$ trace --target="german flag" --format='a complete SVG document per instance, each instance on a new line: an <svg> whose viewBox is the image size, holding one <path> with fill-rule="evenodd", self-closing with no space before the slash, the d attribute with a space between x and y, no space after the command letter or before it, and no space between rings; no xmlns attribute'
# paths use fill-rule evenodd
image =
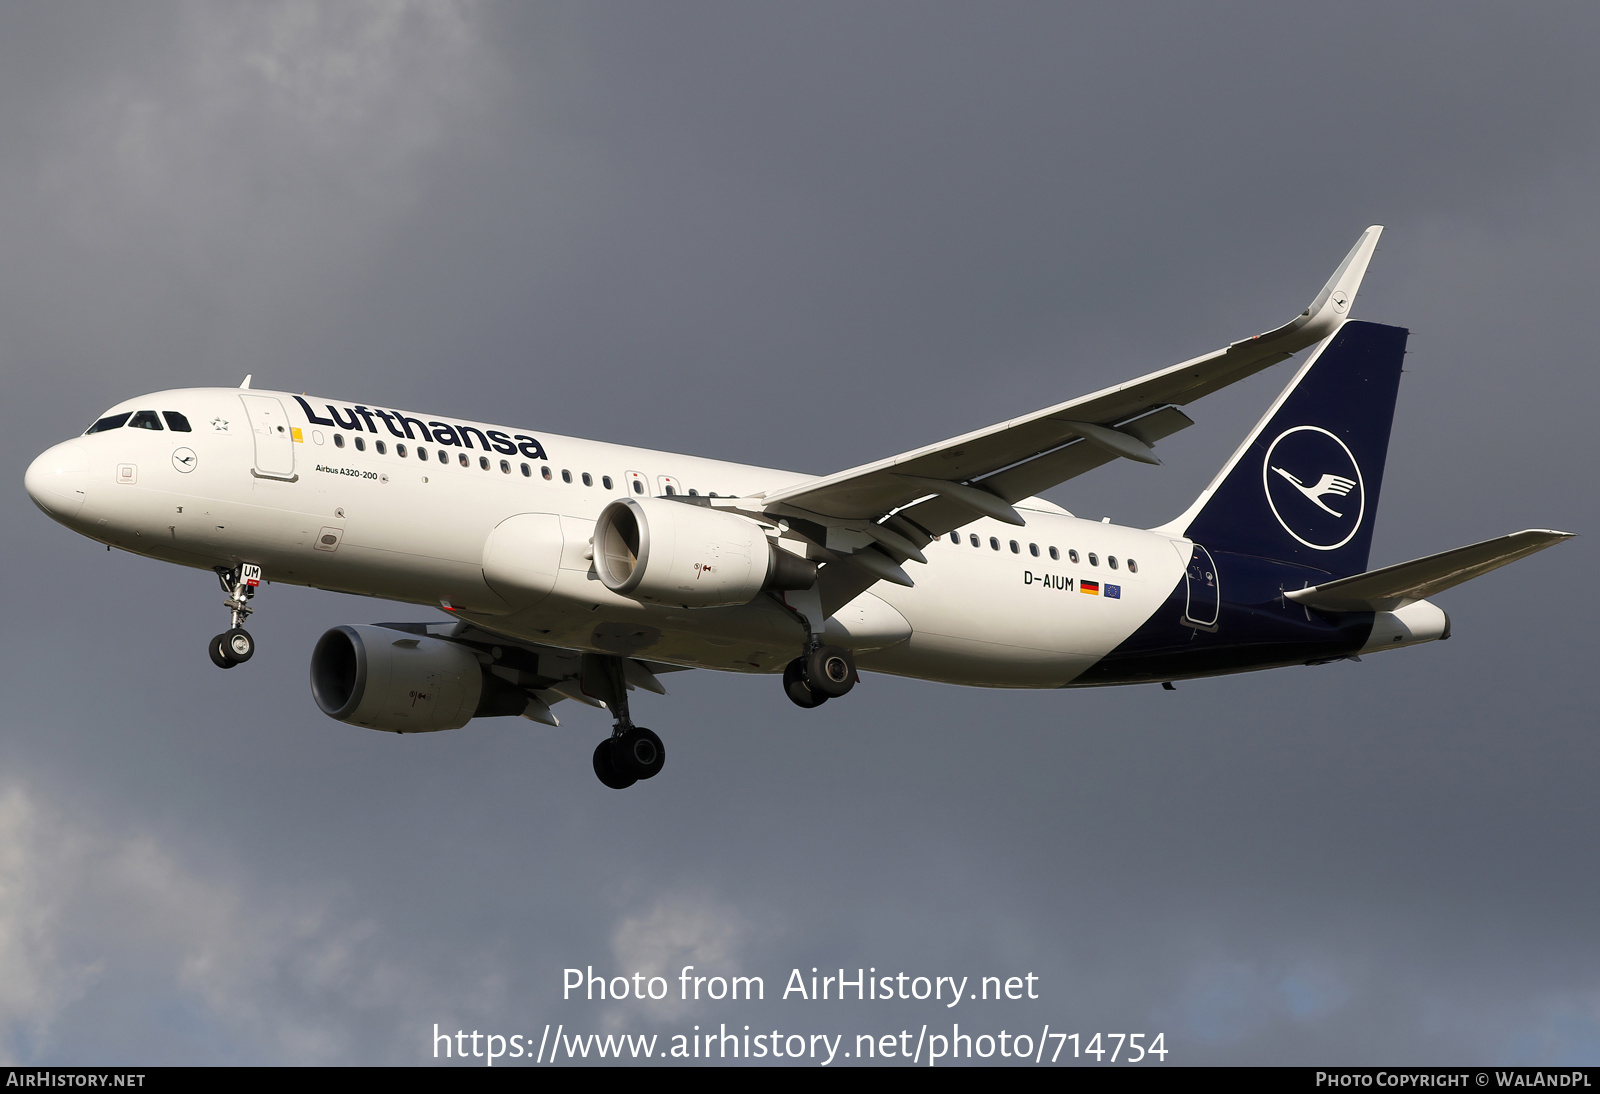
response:
<svg viewBox="0 0 1600 1094"><path fill-rule="evenodd" d="M1100 587L1098 581L1080 580L1079 585L1081 592L1090 595L1099 595L1099 591Z"/></svg>

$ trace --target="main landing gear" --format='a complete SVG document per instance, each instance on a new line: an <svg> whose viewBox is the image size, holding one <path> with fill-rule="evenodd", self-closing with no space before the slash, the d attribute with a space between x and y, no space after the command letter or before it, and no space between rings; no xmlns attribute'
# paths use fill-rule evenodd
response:
<svg viewBox="0 0 1600 1094"><path fill-rule="evenodd" d="M626 789L637 781L652 778L660 772L664 764L664 748L660 738L652 730L634 725L630 716L624 667L621 658L585 654L583 667L585 690L595 691L617 718L612 734L598 743L593 754L594 772L602 784L613 789Z"/></svg>
<svg viewBox="0 0 1600 1094"><path fill-rule="evenodd" d="M786 666L783 675L784 691L797 706L809 709L819 706L830 698L838 698L848 693L860 679L851 653L842 647L824 644L822 637L826 618L819 590L814 586L808 589L784 593L779 602L788 609L806 632L805 652Z"/></svg>
<svg viewBox="0 0 1600 1094"><path fill-rule="evenodd" d="M859 679L852 655L842 647L816 644L808 652L792 661L786 666L783 676L785 693L797 706L810 709L819 706L828 699L841 697L849 692Z"/></svg>
<svg viewBox="0 0 1600 1094"><path fill-rule="evenodd" d="M214 568L223 589L229 595L224 604L232 612L232 624L229 630L212 638L208 647L209 658L220 668L229 669L250 659L254 652L254 639L241 625L253 611L248 602L253 597L261 579L261 568L251 563L232 568L219 566Z"/></svg>

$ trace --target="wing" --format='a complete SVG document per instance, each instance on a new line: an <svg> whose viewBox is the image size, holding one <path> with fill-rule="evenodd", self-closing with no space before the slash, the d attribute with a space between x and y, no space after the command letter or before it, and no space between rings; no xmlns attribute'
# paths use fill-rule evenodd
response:
<svg viewBox="0 0 1600 1094"><path fill-rule="evenodd" d="M385 623L376 625L399 631L445 639L474 649L493 675L524 695L528 702L522 716L554 727L561 724L550 708L566 698L594 707L605 707L610 682L599 668L597 655L509 638L464 621L441 623ZM667 693L655 674L682 671L684 667L621 656L623 679L629 691L637 688L663 695Z"/></svg>
<svg viewBox="0 0 1600 1094"><path fill-rule="evenodd" d="M983 515L1022 525L1013 504L1119 457L1159 464L1151 449L1159 440L1193 424L1179 407L1259 372L1334 333L1346 319L1383 228L1378 225L1368 227L1306 310L1285 325L1123 384L883 460L803 482L760 497L717 501L718 506L781 518L821 550L812 557L851 562L858 573L847 582L833 565L824 567L824 602L841 604L879 579L912 584L898 563L923 560L921 546ZM854 587L843 602L836 599Z"/></svg>
<svg viewBox="0 0 1600 1094"><path fill-rule="evenodd" d="M1248 377L1333 333L1346 318L1383 227L1369 226L1310 306L1290 323L1216 351L1117 386L938 443L781 490L764 498L767 508L782 505L836 518L875 519L937 491L936 482L970 483L1005 501L1019 500L1120 456L1158 463L1150 450L1154 442L1193 423L1176 408Z"/></svg>

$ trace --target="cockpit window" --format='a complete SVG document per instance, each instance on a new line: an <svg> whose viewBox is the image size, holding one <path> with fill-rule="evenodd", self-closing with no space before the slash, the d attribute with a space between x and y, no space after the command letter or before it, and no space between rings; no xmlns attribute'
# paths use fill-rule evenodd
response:
<svg viewBox="0 0 1600 1094"><path fill-rule="evenodd" d="M86 435L116 429L122 427L131 415L131 412L123 412L98 419L86 432Z"/></svg>
<svg viewBox="0 0 1600 1094"><path fill-rule="evenodd" d="M154 430L162 430L163 426L156 412L152 410L141 410L134 414L128 424L130 428L138 428Z"/></svg>
<svg viewBox="0 0 1600 1094"><path fill-rule="evenodd" d="M181 413L169 410L162 412L168 427L171 431L192 432L191 427L186 417Z"/></svg>

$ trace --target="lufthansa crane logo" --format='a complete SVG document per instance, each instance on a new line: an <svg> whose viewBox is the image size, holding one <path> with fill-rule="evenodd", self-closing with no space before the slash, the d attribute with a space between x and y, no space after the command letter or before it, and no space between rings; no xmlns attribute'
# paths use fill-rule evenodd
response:
<svg viewBox="0 0 1600 1094"><path fill-rule="evenodd" d="M1349 448L1330 431L1314 426L1298 426L1282 432L1269 446L1262 470L1264 491L1275 518L1296 541L1315 550L1334 550L1348 543L1361 526L1364 517L1365 499L1361 470Z"/></svg>

